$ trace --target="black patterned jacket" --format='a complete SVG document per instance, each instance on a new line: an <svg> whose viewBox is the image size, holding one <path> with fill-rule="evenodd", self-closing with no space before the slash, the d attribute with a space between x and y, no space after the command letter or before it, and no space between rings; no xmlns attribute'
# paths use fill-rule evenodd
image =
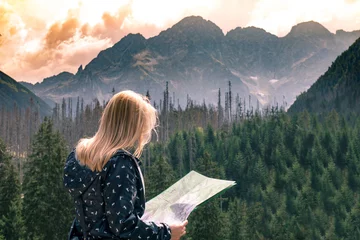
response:
<svg viewBox="0 0 360 240"><path fill-rule="evenodd" d="M75 157L75 149L69 155L66 162L64 170L64 185L68 190L74 200L76 213L76 217L70 232L71 236L78 236L82 240L83 233L81 218L85 220L84 224L87 235L87 239L118 239L171 240L171 232L169 227L166 223L157 224L153 222L145 222L140 219L144 212L145 208L145 190L141 171L139 167L140 161L129 153L121 150L117 151L111 159L106 164L101 172L93 172L85 166L81 165Z"/></svg>

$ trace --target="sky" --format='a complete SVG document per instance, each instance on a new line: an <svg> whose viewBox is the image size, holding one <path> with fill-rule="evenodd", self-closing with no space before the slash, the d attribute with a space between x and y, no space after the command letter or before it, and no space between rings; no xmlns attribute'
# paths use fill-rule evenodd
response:
<svg viewBox="0 0 360 240"><path fill-rule="evenodd" d="M129 33L140 33L147 38L154 36L170 27L185 17L193 15L202 17L213 22L221 28L225 34L232 29L239 27L256 26L281 37L287 34L293 26L299 23L312 20L320 23L332 32L340 29L351 31L360 29L360 0L0 0L0 70L6 73L18 81L24 81L33 83L40 82L45 78L58 74L63 71L75 73L80 65L85 66L102 50L111 46Z"/></svg>

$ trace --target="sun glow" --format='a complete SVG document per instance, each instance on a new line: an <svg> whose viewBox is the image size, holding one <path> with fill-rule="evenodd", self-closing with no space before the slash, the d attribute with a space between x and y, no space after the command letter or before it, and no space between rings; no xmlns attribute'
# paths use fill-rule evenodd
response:
<svg viewBox="0 0 360 240"><path fill-rule="evenodd" d="M87 0L85 1L79 2L79 11L78 18L81 23L86 23L92 26L93 26L101 22L103 14L107 13L111 15L115 15L120 9L125 8L129 3L130 5L130 1L126 0L118 1L110 0L106 1L92 0Z"/></svg>
<svg viewBox="0 0 360 240"><path fill-rule="evenodd" d="M163 27L175 21L180 20L181 17L194 14L199 15L209 12L216 8L218 1L214 0L184 0L180 1L158 0L134 0L132 6L132 18L137 22L148 24L152 24L158 27ZM194 9L201 10L195 13Z"/></svg>
<svg viewBox="0 0 360 240"><path fill-rule="evenodd" d="M327 23L331 23L335 26L338 19L342 19L342 21L355 22L354 16L357 16L360 11L360 1L356 1L351 4L345 4L344 2L336 0L305 0L299 1L277 0L270 1L264 0L259 0L251 14L252 18L248 24L248 26L254 26L266 29L268 31L274 34L282 36L289 32L290 28L300 22L313 21L319 22L325 25Z"/></svg>
<svg viewBox="0 0 360 240"><path fill-rule="evenodd" d="M41 49L41 43L40 39L36 39L29 41L25 43L22 47L24 51L32 53L37 51Z"/></svg>

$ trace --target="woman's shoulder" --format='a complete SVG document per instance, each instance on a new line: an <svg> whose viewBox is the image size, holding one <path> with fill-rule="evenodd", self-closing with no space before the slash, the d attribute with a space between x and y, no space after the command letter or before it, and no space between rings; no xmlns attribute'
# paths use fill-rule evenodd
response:
<svg viewBox="0 0 360 240"><path fill-rule="evenodd" d="M128 168L133 169L134 166L136 166L136 162L135 164L136 159L133 155L125 150L124 150L121 149L116 151L105 165L103 169L103 171L107 171L111 169L122 168Z"/></svg>
<svg viewBox="0 0 360 240"><path fill-rule="evenodd" d="M122 149L118 149L120 150L117 150L115 154L112 156L119 156L123 158L126 158L133 161L133 162L138 164L139 166L141 165L141 161L135 156L131 153L126 150Z"/></svg>
<svg viewBox="0 0 360 240"><path fill-rule="evenodd" d="M137 166L134 160L129 154L121 151L119 151L112 155L112 156L103 168L101 174L104 178L105 184L111 184L111 182L115 183L116 182L123 181L120 179L124 179L120 176L126 176L126 178L133 179L134 182L135 180L138 175L137 170Z"/></svg>

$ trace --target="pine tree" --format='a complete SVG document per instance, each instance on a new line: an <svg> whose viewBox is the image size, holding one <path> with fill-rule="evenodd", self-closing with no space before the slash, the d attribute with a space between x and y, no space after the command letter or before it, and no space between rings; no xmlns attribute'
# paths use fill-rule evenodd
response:
<svg viewBox="0 0 360 240"><path fill-rule="evenodd" d="M60 136L58 132L54 132L51 120L45 118L44 122L42 123L31 147L31 153L28 160L27 169L24 180L24 202L23 213L28 239L33 239L46 240L50 239L59 240L65 239L71 223L71 209L72 204L68 193L63 189L62 182L63 167L67 153L66 147L64 141Z"/></svg>
<svg viewBox="0 0 360 240"><path fill-rule="evenodd" d="M229 120L231 123L232 119L232 97L233 99L232 94L231 85L231 81L228 82L229 91L228 95L229 101Z"/></svg>
<svg viewBox="0 0 360 240"><path fill-rule="evenodd" d="M149 90L147 90L146 95L147 98L150 102L151 100L151 98Z"/></svg>
<svg viewBox="0 0 360 240"><path fill-rule="evenodd" d="M229 215L231 230L230 228L229 240L249 239L249 230L247 224L248 220L247 211L247 206L245 202L241 202L238 198L235 198L234 200L230 202L229 211Z"/></svg>
<svg viewBox="0 0 360 240"><path fill-rule="evenodd" d="M216 127L220 128L222 124L223 118L223 111L221 103L221 91L219 87L218 94L218 101L217 105L218 119L218 126Z"/></svg>
<svg viewBox="0 0 360 240"><path fill-rule="evenodd" d="M145 178L146 188L146 199L150 199L154 197L163 191L170 186L175 182L175 174L173 169L164 156L161 156L155 160L150 167L147 172L146 179Z"/></svg>
<svg viewBox="0 0 360 240"><path fill-rule="evenodd" d="M168 145L172 164L174 166L177 173L176 175L182 178L185 174L185 164L184 160L185 146L185 141L181 132L177 132Z"/></svg>
<svg viewBox="0 0 360 240"><path fill-rule="evenodd" d="M219 198L214 198L204 203L201 206L197 207L190 217L189 222L191 222L189 229L191 239L204 240L209 240L228 239L229 229L229 219L226 213L221 211ZM196 165L197 166L196 170L200 173L205 175L205 176L217 178L221 178L225 175L221 168L215 162L210 159L210 155L205 151L203 158L199 159Z"/></svg>
<svg viewBox="0 0 360 240"><path fill-rule="evenodd" d="M11 156L7 152L4 144L0 138L0 230L0 236L3 235L4 239L11 240L19 240L23 233L23 228L21 216L21 208L20 187L19 176L14 167Z"/></svg>

